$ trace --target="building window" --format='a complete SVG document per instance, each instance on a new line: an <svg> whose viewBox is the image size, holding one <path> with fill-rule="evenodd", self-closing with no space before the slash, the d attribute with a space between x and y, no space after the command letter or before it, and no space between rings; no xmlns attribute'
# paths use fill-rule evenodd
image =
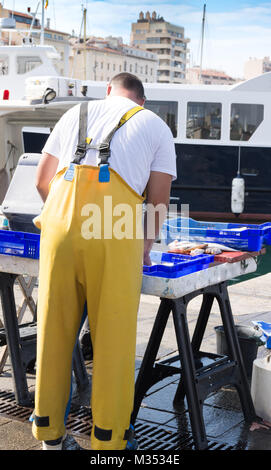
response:
<svg viewBox="0 0 271 470"><path fill-rule="evenodd" d="M132 64L130 64L130 73L132 73Z"/></svg>
<svg viewBox="0 0 271 470"><path fill-rule="evenodd" d="M248 141L259 126L263 120L264 114L264 105L260 104L249 104L233 103L231 106L231 113L230 136L230 140Z"/></svg>
<svg viewBox="0 0 271 470"><path fill-rule="evenodd" d="M29 72L42 64L41 58L37 56L17 56L17 73L19 74L23 74Z"/></svg>
<svg viewBox="0 0 271 470"><path fill-rule="evenodd" d="M100 67L102 71L103 68L103 62L101 62Z"/></svg>
<svg viewBox="0 0 271 470"><path fill-rule="evenodd" d="M165 121L172 131L173 137L177 137L177 125L178 107L178 103L173 101L149 101L147 100L144 105L145 108L150 110L157 114L157 115Z"/></svg>
<svg viewBox="0 0 271 470"><path fill-rule="evenodd" d="M113 71L115 71L116 66L117 65L113 64Z"/></svg>
<svg viewBox="0 0 271 470"><path fill-rule="evenodd" d="M127 63L128 62L124 61L124 72L126 72L127 68Z"/></svg>
<svg viewBox="0 0 271 470"><path fill-rule="evenodd" d="M30 18L14 14L10 13L9 16L14 18L16 22L27 24L31 25L32 21L32 18ZM39 24L38 23L36 19L34 24L35 26Z"/></svg>
<svg viewBox="0 0 271 470"><path fill-rule="evenodd" d="M120 70L120 73L122 68L120 64L119 66L119 72Z"/></svg>
<svg viewBox="0 0 271 470"><path fill-rule="evenodd" d="M110 70L110 64L108 62L107 66L107 70Z"/></svg>
<svg viewBox="0 0 271 470"><path fill-rule="evenodd" d="M186 137L193 139L206 139L219 140L221 137L221 113L222 107L221 103L190 102L189 102L187 106L187 116Z"/></svg>
<svg viewBox="0 0 271 470"><path fill-rule="evenodd" d="M158 36L157 38L153 37L150 37L146 39L146 42L152 44L156 43L160 43L160 39Z"/></svg>
<svg viewBox="0 0 271 470"><path fill-rule="evenodd" d="M0 58L0 75L7 75L9 70L9 59L7 55L1 55Z"/></svg>

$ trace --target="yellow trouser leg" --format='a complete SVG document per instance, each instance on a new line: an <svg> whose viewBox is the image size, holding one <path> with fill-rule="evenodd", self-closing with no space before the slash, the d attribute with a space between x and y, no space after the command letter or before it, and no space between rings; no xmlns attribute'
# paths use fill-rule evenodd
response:
<svg viewBox="0 0 271 470"><path fill-rule="evenodd" d="M69 259L68 266L66 259L68 244L63 248L60 238L60 226L58 231L51 233L50 228L43 231L41 246L41 265L39 282L38 305L37 360L37 369L35 399L35 420L33 424L33 435L40 440L52 440L60 437L65 434L64 420L65 412L70 393L72 362L72 354L83 310L84 300L82 288L75 279L75 267L72 259Z"/></svg>
<svg viewBox="0 0 271 470"><path fill-rule="evenodd" d="M125 431L129 429L134 397L135 371L136 327L141 284L142 257L141 242L136 244L132 241L124 246L118 241L104 240L105 252L100 285L96 287L96 294L99 299L98 303L94 301L92 293L92 282L88 283L87 303L90 328L94 355L92 385L92 399L91 403L93 420L93 426L91 440L91 448L97 450L117 450L126 448ZM86 258L84 263L89 263Z"/></svg>

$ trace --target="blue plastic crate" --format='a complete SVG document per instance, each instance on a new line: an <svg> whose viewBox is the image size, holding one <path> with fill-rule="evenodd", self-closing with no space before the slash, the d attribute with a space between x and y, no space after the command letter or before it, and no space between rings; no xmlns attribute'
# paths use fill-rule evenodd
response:
<svg viewBox="0 0 271 470"><path fill-rule="evenodd" d="M227 228L229 229L241 227L246 227L250 229L258 229L260 230L262 235L263 235L263 244L270 245L271 245L271 222L265 222L267 223L259 224L233 224L229 223Z"/></svg>
<svg viewBox="0 0 271 470"><path fill-rule="evenodd" d="M263 236L263 243L267 245L271 245L271 222L267 222L262 224L244 224L236 223L218 222L214 222L196 221L190 217L189 222L189 226L195 228L205 228L221 230L241 229L245 228L261 230L260 231Z"/></svg>
<svg viewBox="0 0 271 470"><path fill-rule="evenodd" d="M32 233L20 232L0 230L0 254L30 258L34 259L38 259L39 255L40 235Z"/></svg>
<svg viewBox="0 0 271 470"><path fill-rule="evenodd" d="M196 256L184 255L160 252L158 251L152 251L150 255L151 261L156 264L149 266L143 265L143 274L151 276L169 278L176 278L181 277L188 274L208 268L210 264L214 261L214 255L206 255L204 254Z"/></svg>
<svg viewBox="0 0 271 470"><path fill-rule="evenodd" d="M188 240L193 242L208 243L218 243L242 251L259 251L262 247L264 243L269 244L271 243L271 223L269 223L258 225L232 224L213 222L194 221L195 219L178 217L174 219L170 219L163 223L162 234L167 244L177 239Z"/></svg>
<svg viewBox="0 0 271 470"><path fill-rule="evenodd" d="M262 331L263 335L263 339L265 340L266 344L265 343L266 348L271 349L271 323L269 323L262 321L254 321L252 322L255 326L256 324L261 331Z"/></svg>

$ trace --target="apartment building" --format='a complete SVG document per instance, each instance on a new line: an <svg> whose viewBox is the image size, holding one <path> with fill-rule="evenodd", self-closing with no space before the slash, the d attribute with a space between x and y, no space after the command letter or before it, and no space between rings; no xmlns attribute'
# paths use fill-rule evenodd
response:
<svg viewBox="0 0 271 470"><path fill-rule="evenodd" d="M244 78L247 80L255 77L262 74L263 73L270 72L271 70L271 62L270 57L267 56L261 59L256 58L252 58L250 57L248 61L245 62L244 67Z"/></svg>
<svg viewBox="0 0 271 470"><path fill-rule="evenodd" d="M10 32L6 31L0 31L0 44L5 45L22 45L23 36L24 37L28 36L26 30L30 30L34 14L31 13L30 8L28 8L26 13L11 10L3 7L2 3L0 3L0 18L8 18L13 19L14 25L15 26L14 31ZM70 34L52 29L50 25L50 20L48 17L44 30L44 44L47 45L54 46L60 56L60 60L55 64L59 74L67 77L69 69L69 51L70 47L69 40ZM40 40L41 26L40 21L37 17L33 23L31 36L34 44L39 44Z"/></svg>
<svg viewBox="0 0 271 470"><path fill-rule="evenodd" d="M237 80L231 77L224 72L210 69L204 70L200 70L200 67L195 67L187 69L186 78L188 84L194 84L217 85L230 85L235 84Z"/></svg>
<svg viewBox="0 0 271 470"><path fill-rule="evenodd" d="M114 37L110 36L106 38L101 38L91 37L85 42L75 39L71 40L70 72L70 76L74 78L101 81L108 81L116 74L122 72L129 72L134 74L144 82L156 82L157 78L157 74L158 58L156 54L137 47L123 44L121 37Z"/></svg>
<svg viewBox="0 0 271 470"><path fill-rule="evenodd" d="M131 36L130 41L131 45L136 46L151 52L157 54L158 60L157 81L164 83L184 83L186 76L187 55L189 51L186 44L191 40L185 37L184 27L174 25L168 22L162 17L158 16L156 12L152 12L152 16L149 11L145 14L141 11L138 19L136 23L132 23Z"/></svg>

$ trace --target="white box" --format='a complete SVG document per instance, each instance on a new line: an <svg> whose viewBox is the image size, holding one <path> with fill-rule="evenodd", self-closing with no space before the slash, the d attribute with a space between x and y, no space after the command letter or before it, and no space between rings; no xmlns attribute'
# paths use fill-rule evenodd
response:
<svg viewBox="0 0 271 470"><path fill-rule="evenodd" d="M45 91L49 88L53 89L56 93L56 97L61 98L72 96L80 96L81 80L66 77L46 76L33 76L35 77L30 77L25 80L25 98L28 100L38 100L43 98Z"/></svg>

